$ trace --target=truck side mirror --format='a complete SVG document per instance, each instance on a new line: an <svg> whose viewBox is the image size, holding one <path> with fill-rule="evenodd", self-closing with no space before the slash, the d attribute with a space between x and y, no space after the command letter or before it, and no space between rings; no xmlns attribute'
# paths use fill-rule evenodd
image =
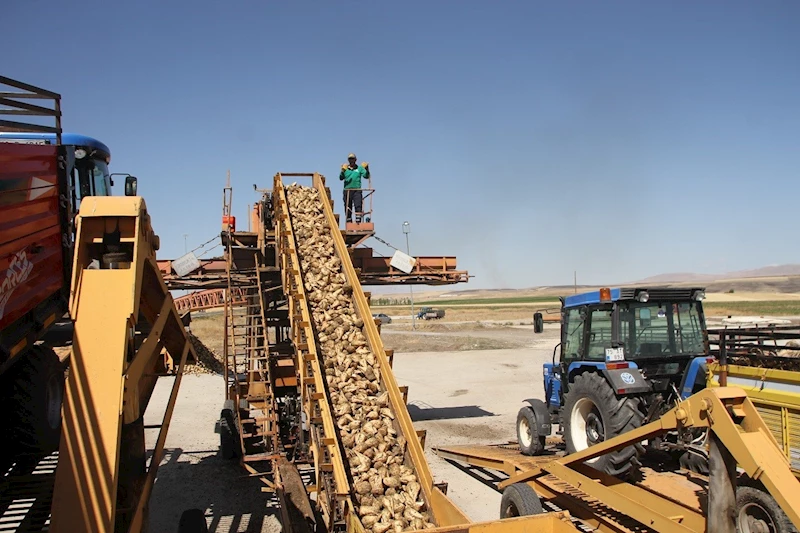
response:
<svg viewBox="0 0 800 533"><path fill-rule="evenodd" d="M125 196L137 196L137 177L128 175L125 179L125 190L124 192Z"/></svg>

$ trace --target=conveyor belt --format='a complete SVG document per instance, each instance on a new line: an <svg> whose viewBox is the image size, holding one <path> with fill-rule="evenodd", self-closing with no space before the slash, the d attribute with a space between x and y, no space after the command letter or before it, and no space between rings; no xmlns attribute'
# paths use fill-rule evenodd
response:
<svg viewBox="0 0 800 533"><path fill-rule="evenodd" d="M310 433L312 451L316 468L319 474L318 486L328 527L343 523L356 516L353 512L358 507L350 464L354 457L352 450L343 445L336 425L339 420L331 402L331 393L324 378L325 364L319 339L320 324L316 323L312 311L300 249L304 247L297 234L298 213L292 213L288 196L297 189L284 187L280 174L275 179L274 196L279 250L284 289L289 301L292 334L296 347L301 390L305 413L311 422ZM357 317L363 325L360 330L366 340L369 351L377 362L380 390L388 395L388 406L394 418L394 431L405 440L405 465L411 468L420 486L419 496L426 503L420 512L429 511L436 525L443 526L469 523L467 517L435 486L421 444L418 440L402 394L396 382L375 322L332 211L330 202L321 177L315 174L313 188L316 205L303 207L303 211L315 211L323 213L319 234L332 235L335 254L339 261L341 273L349 290Z"/></svg>

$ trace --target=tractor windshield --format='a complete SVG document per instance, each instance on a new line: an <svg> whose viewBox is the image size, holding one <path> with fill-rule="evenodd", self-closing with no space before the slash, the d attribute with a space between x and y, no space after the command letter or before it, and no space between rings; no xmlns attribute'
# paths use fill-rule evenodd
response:
<svg viewBox="0 0 800 533"><path fill-rule="evenodd" d="M643 303L633 302L620 304L620 339L625 343L626 351L629 357L636 358L699 354L704 352L703 317L700 305L697 301L685 301L683 302L651 302Z"/></svg>

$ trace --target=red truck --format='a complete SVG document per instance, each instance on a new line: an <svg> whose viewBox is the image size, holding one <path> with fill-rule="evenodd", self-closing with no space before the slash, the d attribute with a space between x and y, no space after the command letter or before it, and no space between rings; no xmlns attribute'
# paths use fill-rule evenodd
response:
<svg viewBox="0 0 800 533"><path fill-rule="evenodd" d="M0 76L0 141L0 400L3 406L2 412L4 449L25 453L47 453L57 448L60 432L65 366L53 350L36 343L45 331L67 313L74 235L73 222L81 197L110 194L111 176L107 170L111 152L103 143L86 136L62 133L59 94ZM9 114L55 118L55 126L4 120ZM126 194L135 194L136 177L126 176Z"/></svg>

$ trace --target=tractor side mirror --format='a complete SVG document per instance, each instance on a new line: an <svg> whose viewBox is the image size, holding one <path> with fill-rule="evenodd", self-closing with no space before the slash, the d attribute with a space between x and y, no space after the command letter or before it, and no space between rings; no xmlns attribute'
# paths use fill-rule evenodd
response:
<svg viewBox="0 0 800 533"><path fill-rule="evenodd" d="M555 366L556 360L556 355L559 348L562 344L560 341L554 348L552 358L552 362Z"/></svg>
<svg viewBox="0 0 800 533"><path fill-rule="evenodd" d="M137 177L129 175L125 179L125 196L137 196Z"/></svg>
<svg viewBox="0 0 800 533"><path fill-rule="evenodd" d="M639 323L642 328L650 327L651 323L651 314L650 309L643 308L639 310Z"/></svg>

